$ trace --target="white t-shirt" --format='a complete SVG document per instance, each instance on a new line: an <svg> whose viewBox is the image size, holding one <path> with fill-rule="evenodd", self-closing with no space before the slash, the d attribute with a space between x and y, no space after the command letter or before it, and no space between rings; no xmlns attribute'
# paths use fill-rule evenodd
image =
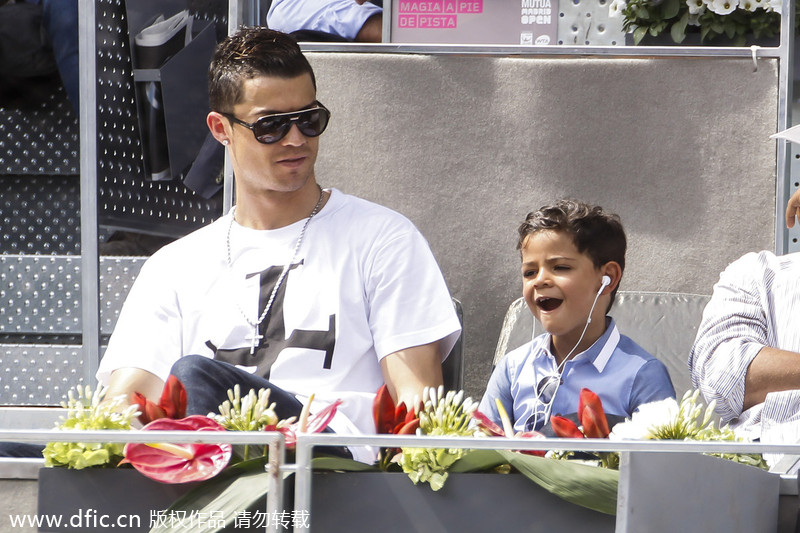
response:
<svg viewBox="0 0 800 533"><path fill-rule="evenodd" d="M143 266L128 296L96 376L104 384L115 369L126 367L142 368L166 380L173 363L181 356L195 354L220 358L266 376L266 368L257 368L266 356L276 357L267 379L302 400L315 393L314 412L340 397L344 402L330 427L339 433L374 433L371 408L374 395L383 381L379 360L393 352L442 339L442 354L448 354L461 330L446 284L426 241L410 221L394 211L333 189L327 205L310 221L300 250L278 292L268 317L267 340L271 347L257 349L255 361L249 353L253 331L242 315L243 311L254 324L258 318L285 263L290 260L305 219L284 228L262 231L245 228L234 222L231 231L232 272L227 263L226 236L231 223L230 214L157 251Z"/></svg>

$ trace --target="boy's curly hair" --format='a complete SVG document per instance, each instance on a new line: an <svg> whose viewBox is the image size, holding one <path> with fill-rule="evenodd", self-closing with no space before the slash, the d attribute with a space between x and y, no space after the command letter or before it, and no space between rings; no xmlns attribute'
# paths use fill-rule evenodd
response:
<svg viewBox="0 0 800 533"><path fill-rule="evenodd" d="M527 237L537 232L546 230L562 232L570 236L579 252L587 255L592 261L596 269L611 261L616 261L624 272L627 240L619 215L604 211L602 207L571 199L562 199L551 205L547 205L529 213L518 229L519 237L516 249L521 250ZM612 303L616 293L617 287L612 293Z"/></svg>

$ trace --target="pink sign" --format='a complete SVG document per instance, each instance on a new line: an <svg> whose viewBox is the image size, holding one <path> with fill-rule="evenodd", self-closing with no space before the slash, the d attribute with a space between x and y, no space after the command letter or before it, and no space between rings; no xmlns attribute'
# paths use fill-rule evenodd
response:
<svg viewBox="0 0 800 533"><path fill-rule="evenodd" d="M401 0L399 3L399 13L444 13L444 3L451 3L444 0L414 1L407 1Z"/></svg>
<svg viewBox="0 0 800 533"><path fill-rule="evenodd" d="M398 43L489 44L511 44L530 46L557 44L557 27L559 15L559 0L425 0L393 0L391 4L391 23L390 42Z"/></svg>
<svg viewBox="0 0 800 533"><path fill-rule="evenodd" d="M457 19L456 14L479 14L483 12L483 0L434 0L424 1L402 0L398 2L398 27L413 28L457 28ZM412 19L409 15L426 15L425 18Z"/></svg>
<svg viewBox="0 0 800 533"><path fill-rule="evenodd" d="M483 13L483 0L474 0L472 1L458 1L458 13Z"/></svg>
<svg viewBox="0 0 800 533"><path fill-rule="evenodd" d="M454 15L419 15L418 20L418 28L457 28L457 17Z"/></svg>

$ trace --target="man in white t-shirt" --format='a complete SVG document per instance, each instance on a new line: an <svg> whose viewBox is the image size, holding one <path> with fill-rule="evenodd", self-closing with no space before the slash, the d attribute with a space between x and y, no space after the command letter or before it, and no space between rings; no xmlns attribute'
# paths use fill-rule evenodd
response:
<svg viewBox="0 0 800 533"><path fill-rule="evenodd" d="M441 363L461 331L445 282L427 243L410 221L390 209L317 185L314 169L320 135L327 125L330 113L317 99L314 73L292 37L264 28L244 28L218 45L209 72L210 112L206 121L214 137L226 147L235 174L236 209L209 225L161 249L146 262L130 292L98 371L98 379L109 386L108 396L138 392L157 400L167 376L172 372L186 384L190 413L207 414L224 401L226 390L238 382L244 390L270 387L281 418L299 413L301 402L314 393L313 413L339 398L344 401L330 427L340 433L374 433L370 407L376 391L384 381L395 400L409 403L426 387L442 384Z"/></svg>

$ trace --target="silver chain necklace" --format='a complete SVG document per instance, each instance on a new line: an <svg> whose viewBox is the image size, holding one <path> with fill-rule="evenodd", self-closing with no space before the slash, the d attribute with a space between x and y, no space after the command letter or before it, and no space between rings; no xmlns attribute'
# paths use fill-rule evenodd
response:
<svg viewBox="0 0 800 533"><path fill-rule="evenodd" d="M296 258L305 236L306 230L311 220L319 211L324 195L322 188L320 186L320 195L317 203L304 224L295 245L293 254L289 262L285 264L268 300L264 310L258 318L256 322L251 321L240 305L238 299L234 297L234 300L241 315L253 330L251 341L250 354L254 354L257 344L264 336L259 334L258 329L261 324L269 314L277 293L288 272ZM235 218L235 205L231 211L231 217L226 238L227 265L232 278L233 278L233 267L231 249L231 232Z"/></svg>

